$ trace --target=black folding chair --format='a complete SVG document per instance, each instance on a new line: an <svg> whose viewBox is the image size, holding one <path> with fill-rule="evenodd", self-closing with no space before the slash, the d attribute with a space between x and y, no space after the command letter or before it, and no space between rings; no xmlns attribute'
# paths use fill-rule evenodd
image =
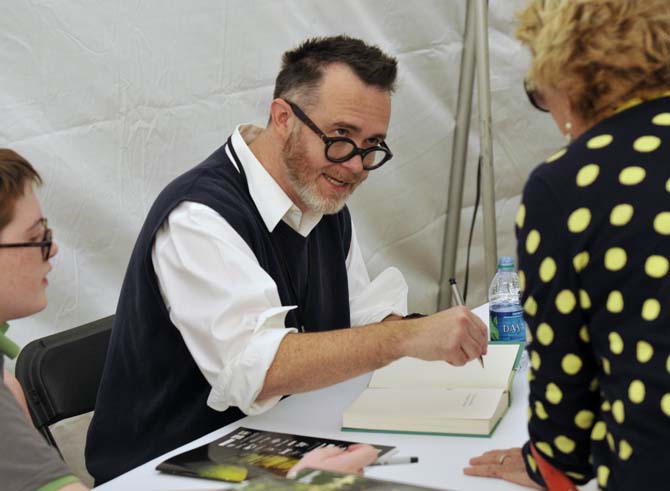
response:
<svg viewBox="0 0 670 491"><path fill-rule="evenodd" d="M114 317L113 315L59 333L35 340L24 347L19 355L15 369L16 376L23 388L34 425L44 436L50 444L60 451L50 431L49 426L68 418L89 412L94 409L98 389L104 365Z"/></svg>

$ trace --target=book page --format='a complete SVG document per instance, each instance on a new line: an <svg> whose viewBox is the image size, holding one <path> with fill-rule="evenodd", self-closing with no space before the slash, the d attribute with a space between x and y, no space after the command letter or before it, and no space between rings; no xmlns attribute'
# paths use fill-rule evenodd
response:
<svg viewBox="0 0 670 491"><path fill-rule="evenodd" d="M427 361L406 357L398 360L380 369L376 370L369 384L369 388L424 388L428 387L441 388L492 388L507 389L518 351L521 347L516 344L494 344L488 346L488 353L483 357L485 368L481 367L478 360L473 360L461 367L456 367L442 361Z"/></svg>

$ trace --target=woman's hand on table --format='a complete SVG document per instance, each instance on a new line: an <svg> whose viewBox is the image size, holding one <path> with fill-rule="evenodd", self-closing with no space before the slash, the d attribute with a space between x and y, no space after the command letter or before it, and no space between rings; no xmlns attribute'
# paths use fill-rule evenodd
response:
<svg viewBox="0 0 670 491"><path fill-rule="evenodd" d="M286 476L291 477L304 468L308 468L332 471L352 474L350 473L362 474L364 467L371 464L377 459L378 453L376 449L370 445L364 444L354 444L345 449L337 447L327 447L314 450L306 454L289 472Z"/></svg>
<svg viewBox="0 0 670 491"><path fill-rule="evenodd" d="M532 480L527 473L520 446L515 448L492 450L469 460L470 467L466 467L463 471L466 475L482 477L490 477L500 479L521 485L536 489L542 489L539 485Z"/></svg>

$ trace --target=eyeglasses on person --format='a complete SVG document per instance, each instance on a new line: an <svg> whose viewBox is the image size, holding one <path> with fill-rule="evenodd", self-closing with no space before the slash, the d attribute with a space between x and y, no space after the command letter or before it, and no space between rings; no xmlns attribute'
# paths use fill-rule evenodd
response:
<svg viewBox="0 0 670 491"><path fill-rule="evenodd" d="M532 106L539 110L543 112L549 112L548 106L545 99L535 86L535 85L530 79L526 78L524 80L524 89L529 100Z"/></svg>
<svg viewBox="0 0 670 491"><path fill-rule="evenodd" d="M48 227L46 218L42 218L39 222L44 228L44 234L41 241L35 242L9 243L0 244L0 248L11 248L34 247L40 247L43 259L44 261L49 260L51 248L53 243L52 236L52 230Z"/></svg>
<svg viewBox="0 0 670 491"><path fill-rule="evenodd" d="M393 154L385 142L383 141L378 145L365 148L358 147L354 141L346 137L329 137L294 103L286 100L296 116L302 122L318 135L325 145L325 156L330 162L337 163L342 163L347 161L357 155L361 156L364 170L368 171L376 169L380 167L392 158Z"/></svg>

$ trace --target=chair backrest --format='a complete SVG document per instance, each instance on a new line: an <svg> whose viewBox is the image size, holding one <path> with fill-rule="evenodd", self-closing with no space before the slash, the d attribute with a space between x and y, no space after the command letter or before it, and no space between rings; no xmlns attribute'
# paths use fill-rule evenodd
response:
<svg viewBox="0 0 670 491"><path fill-rule="evenodd" d="M58 421L92 411L94 407L105 361L114 315L87 324L35 340L24 347L19 355L15 369L17 377L23 388L34 425L54 447L58 447L48 427Z"/></svg>

